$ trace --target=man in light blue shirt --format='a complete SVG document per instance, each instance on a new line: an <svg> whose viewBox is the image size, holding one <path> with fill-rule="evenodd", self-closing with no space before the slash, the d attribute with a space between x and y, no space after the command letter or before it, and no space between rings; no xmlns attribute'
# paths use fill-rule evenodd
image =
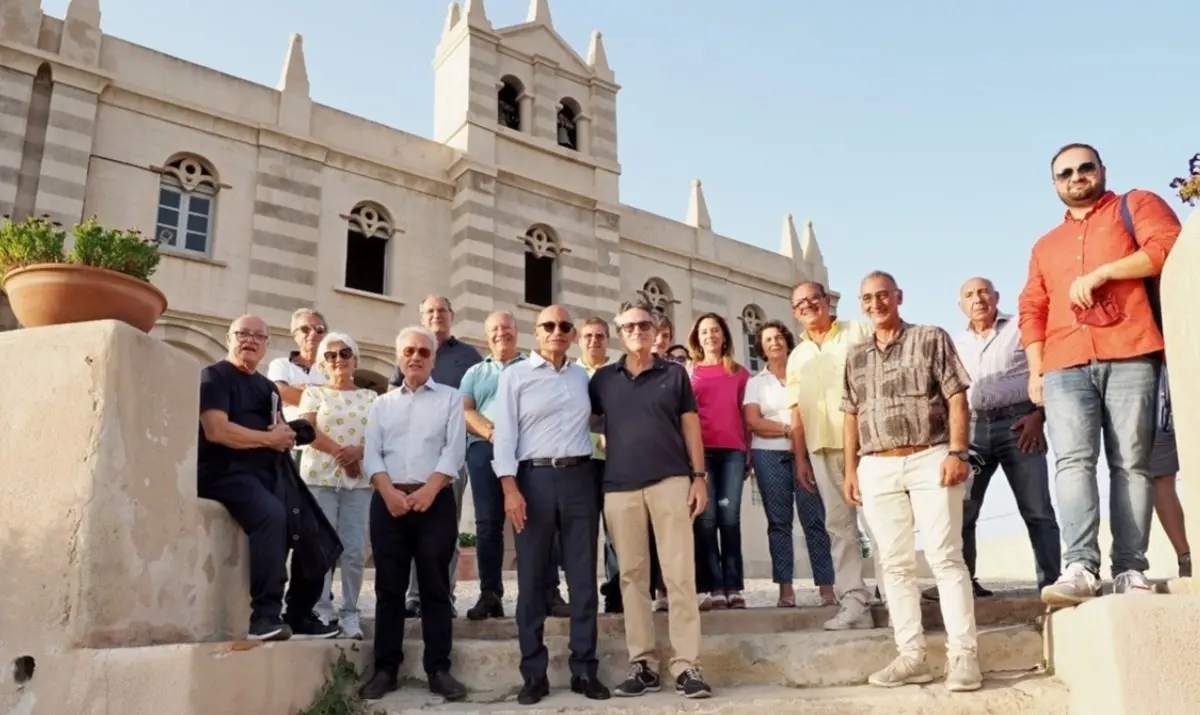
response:
<svg viewBox="0 0 1200 715"><path fill-rule="evenodd" d="M493 450L492 439L498 404L496 398L501 372L526 358L517 351L517 330L514 316L506 311L490 314L483 324L490 355L467 370L460 384L468 433L466 462L474 501L480 593L479 601L467 611L467 619L474 620L504 617L502 568L503 564L505 515L502 489L492 468ZM552 616L563 617L569 615L566 604L558 590L557 558L549 566L552 571L549 608Z"/></svg>
<svg viewBox="0 0 1200 715"><path fill-rule="evenodd" d="M399 363L405 371L401 386L374 401L368 414L362 467L376 489L370 505L369 529L376 570L375 583L377 601L373 676L359 692L365 700L379 699L397 687L398 670L403 660L406 595L413 565L421 576L420 602L421 633L424 644L423 663L430 691L449 700L462 700L467 690L450 674L453 618L448 574L458 538L458 525L453 485L463 466L466 434L462 400L457 390L429 379L438 345L433 333L419 326L403 329L396 340Z"/></svg>
<svg viewBox="0 0 1200 715"><path fill-rule="evenodd" d="M494 449L493 469L503 488L505 512L514 527L517 552L518 587L517 622L524 685L518 694L518 704L534 705L549 694L547 675L549 656L542 637L547 610L545 601L547 566L552 561L556 531L560 534L570 605L569 665L572 691L594 700L608 699L612 693L597 679L597 559L600 496L599 475L592 454L589 378L586 370L565 355L577 334L569 312L563 306L551 306L542 311L534 324L538 351L500 373L493 441Z"/></svg>

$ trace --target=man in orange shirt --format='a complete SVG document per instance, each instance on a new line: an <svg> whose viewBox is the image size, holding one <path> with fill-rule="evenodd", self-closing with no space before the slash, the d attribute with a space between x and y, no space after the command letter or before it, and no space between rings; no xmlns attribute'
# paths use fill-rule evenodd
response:
<svg viewBox="0 0 1200 715"><path fill-rule="evenodd" d="M1067 567L1057 582L1042 589L1042 600L1051 605L1074 605L1099 594L1100 551L1098 541L1100 513L1096 471L1103 434L1111 488L1112 569L1115 593L1152 594L1144 573L1154 501L1154 486L1149 472L1151 448L1154 441L1157 386L1164 344L1144 279L1158 276L1180 232L1180 220L1161 197L1138 189L1120 197L1106 189L1106 170L1097 151L1087 144L1069 144L1057 152L1050 163L1057 194L1068 209L1062 223L1040 239L1033 249L1027 282L1019 300L1019 326L1030 369L1029 391L1032 401L1045 407L1049 438L1056 455L1056 489ZM1131 220L1134 236L1126 228L1126 215Z"/></svg>

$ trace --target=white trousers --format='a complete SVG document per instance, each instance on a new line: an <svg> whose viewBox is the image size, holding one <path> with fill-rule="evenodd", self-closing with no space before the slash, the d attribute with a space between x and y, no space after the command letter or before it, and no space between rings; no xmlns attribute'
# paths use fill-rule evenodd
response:
<svg viewBox="0 0 1200 715"><path fill-rule="evenodd" d="M948 454L947 445L941 445L904 457L863 457L857 470L865 517L873 535L883 573L882 577L897 646L901 655L924 658L926 646L922 622L920 594L917 584L916 529L921 533L925 556L937 584L949 655L974 655L978 649L972 585L962 554L962 537L964 485L947 488L941 485L941 466Z"/></svg>
<svg viewBox="0 0 1200 715"><path fill-rule="evenodd" d="M857 519L857 509L844 500L844 453L840 450L821 450L809 454L817 487L825 509L825 523L830 539L831 553L835 576L835 591L838 599L853 599L866 606L871 600L864 579L864 561ZM873 553L879 554L872 535ZM877 580L880 571L876 568Z"/></svg>

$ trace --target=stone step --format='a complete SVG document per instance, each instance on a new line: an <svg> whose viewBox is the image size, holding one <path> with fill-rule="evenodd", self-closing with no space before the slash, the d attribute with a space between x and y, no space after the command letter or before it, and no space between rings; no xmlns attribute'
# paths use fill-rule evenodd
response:
<svg viewBox="0 0 1200 715"><path fill-rule="evenodd" d="M801 689L778 686L738 686L717 690L712 699L688 701L666 691L637 698L590 701L561 689L552 691L550 696L535 706L519 706L512 695L493 693L474 693L467 702L450 704L418 687L405 688L372 705L372 712L382 711L390 715L408 715L418 713L477 713L481 715L549 715L563 713L577 713L581 715L617 715L622 712L640 715L672 715L683 712L698 715L793 715L1068 715L1068 690L1061 683L1044 676L1008 677L1006 673L988 676L984 689L973 693L948 693L940 683L887 690L864 686Z"/></svg>
<svg viewBox="0 0 1200 715"><path fill-rule="evenodd" d="M702 614L702 631L705 635L795 632L821 630L824 623L835 615L837 607L774 608L759 608L740 610L712 611ZM1038 623L1046 608L1034 593L1003 598L979 599L975 602L976 618L979 628ZM454 624L455 638L478 640L516 640L517 632L515 618L490 619L482 621L471 621L465 618L466 605L460 603L460 613ZM624 621L621 615L602 614L598 618L599 638L624 638ZM938 603L922 603L924 625L927 630L935 631L944 628ZM569 618L548 618L545 627L546 636L567 636L569 632ZM876 606L872 612L877 627L885 628L889 626L888 612L885 606ZM655 621L661 640L666 638L668 613L655 613ZM406 637L419 639L421 631L419 619L406 621ZM374 636L374 618L367 617L362 620L363 629L368 639Z"/></svg>
<svg viewBox="0 0 1200 715"><path fill-rule="evenodd" d="M751 685L801 687L826 687L864 684L869 674L885 666L897 654L890 629L884 629L846 632L800 631L789 632L706 634L702 642L700 664L707 680L715 687ZM472 691L488 691L520 688L522 680L518 670L520 655L516 640L455 639L451 672ZM1019 625L982 629L979 634L979 654L983 672L1031 671L1042 665L1042 635L1035 626ZM598 640L599 677L611 686L623 679L628 669L628 654L623 637L608 636ZM553 685L569 683L567 636L547 636L545 641L550 657L549 676ZM406 639L401 677L423 682L425 676L421 664L422 644L419 639ZM929 661L936 674L945 667L944 634L928 633ZM660 640L660 655L665 663L671 649ZM369 642L359 647L369 650Z"/></svg>

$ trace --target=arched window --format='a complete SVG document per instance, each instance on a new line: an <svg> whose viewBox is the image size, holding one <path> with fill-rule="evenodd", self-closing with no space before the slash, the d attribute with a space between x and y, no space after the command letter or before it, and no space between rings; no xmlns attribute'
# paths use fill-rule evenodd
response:
<svg viewBox="0 0 1200 715"><path fill-rule="evenodd" d="M526 248L525 253L525 279L524 302L530 305L544 307L553 304L558 282L556 260L561 254L565 252L557 235L550 227L539 224L531 227L523 237Z"/></svg>
<svg viewBox="0 0 1200 715"><path fill-rule="evenodd" d="M220 187L213 168L203 159L190 155L182 155L170 162L160 170L161 175L156 224L155 237L159 245L169 250L209 256L212 243L217 193Z"/></svg>
<svg viewBox="0 0 1200 715"><path fill-rule="evenodd" d="M680 301L675 299L667 283L659 278L649 278L638 293L639 297L649 305L652 311L669 319L674 323L673 306Z"/></svg>
<svg viewBox="0 0 1200 715"><path fill-rule="evenodd" d="M743 326L745 365L752 372L757 372L762 369L764 362L755 343L758 332L765 321L765 316L761 308L755 305L752 304L745 306L739 318Z"/></svg>
<svg viewBox="0 0 1200 715"><path fill-rule="evenodd" d="M348 222L346 241L345 276L345 287L356 290L382 295L386 293L389 244L395 232L391 218L384 208L372 202L364 202L357 205L348 216L343 216Z"/></svg>
<svg viewBox="0 0 1200 715"><path fill-rule="evenodd" d="M557 142L559 146L573 150L578 150L578 128L577 123L580 112L580 108L577 102L570 98L565 98L560 102L557 117Z"/></svg>
<svg viewBox="0 0 1200 715"><path fill-rule="evenodd" d="M498 123L503 126L516 131L521 131L521 113L520 100L523 93L522 83L514 77L506 76L501 81L497 96L498 110Z"/></svg>

